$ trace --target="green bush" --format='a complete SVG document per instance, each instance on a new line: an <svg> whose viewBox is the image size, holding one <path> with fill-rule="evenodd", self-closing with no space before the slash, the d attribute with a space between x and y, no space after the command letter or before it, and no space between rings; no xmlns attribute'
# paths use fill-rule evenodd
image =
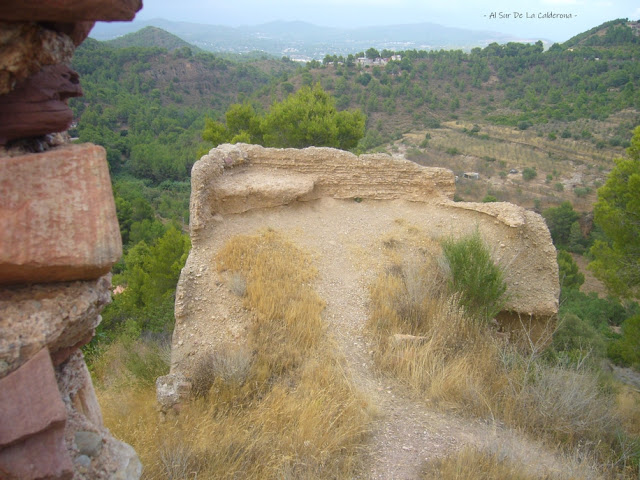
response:
<svg viewBox="0 0 640 480"><path fill-rule="evenodd" d="M570 357L575 356L577 361L587 354L591 354L598 358L605 354L605 337L586 321L572 313L567 313L561 319L557 329L554 333L552 345L556 352L564 352L568 353Z"/></svg>
<svg viewBox="0 0 640 480"><path fill-rule="evenodd" d="M544 217L552 237L554 244L557 247L563 246L568 244L571 231L571 226L580 219L579 213L574 210L572 204L566 201L557 207L549 207L542 212L542 216Z"/></svg>
<svg viewBox="0 0 640 480"><path fill-rule="evenodd" d="M487 194L482 200L483 203L487 203L498 202L498 198L493 195L489 194Z"/></svg>
<svg viewBox="0 0 640 480"><path fill-rule="evenodd" d="M579 289L585 280L585 276L579 270L578 266L571 255L571 254L563 250L558 250L557 255L557 259L559 270L560 283L563 288L570 288Z"/></svg>
<svg viewBox="0 0 640 480"><path fill-rule="evenodd" d="M487 321L491 319L501 311L504 305L506 289L506 285L502 269L494 263L487 247L481 238L477 230L475 233L459 239L448 239L443 242L443 251L450 271L449 288L460 296L460 303L471 316Z"/></svg>
<svg viewBox="0 0 640 480"><path fill-rule="evenodd" d="M640 371L640 314L625 320L622 324L622 335L610 343L607 350L608 356L616 363L626 366L631 366Z"/></svg>
<svg viewBox="0 0 640 480"><path fill-rule="evenodd" d="M527 167L526 166L523 170L522 174L523 178L525 181L529 181L533 179L537 176L537 172L535 168Z"/></svg>
<svg viewBox="0 0 640 480"><path fill-rule="evenodd" d="M625 303L624 305L618 300L612 297L606 298L599 298L595 291L588 294L583 293L576 289L564 288L561 292L559 315L562 316L567 313L574 313L584 320L588 321L591 325L605 333L609 334L610 330L609 325L620 325L628 318L640 314L640 308L636 302Z"/></svg>
<svg viewBox="0 0 640 480"><path fill-rule="evenodd" d="M576 196L581 198L586 196L590 194L592 190L590 187L578 187L574 189L574 193Z"/></svg>

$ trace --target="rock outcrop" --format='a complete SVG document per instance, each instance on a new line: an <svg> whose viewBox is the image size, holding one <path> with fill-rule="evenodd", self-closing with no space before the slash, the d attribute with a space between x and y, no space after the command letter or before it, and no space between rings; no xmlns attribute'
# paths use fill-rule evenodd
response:
<svg viewBox="0 0 640 480"><path fill-rule="evenodd" d="M441 238L465 235L477 229L491 249L494 260L505 268L509 297L506 309L533 320L552 317L558 310L559 284L555 250L545 223L540 215L508 203L479 204L454 202L455 182L452 172L441 168L426 168L404 159L382 155L357 155L329 148L270 149L252 145L221 145L201 158L192 169L191 224L192 249L180 279L176 296L176 325L173 338L171 374L158 380L158 400L166 409L188 392L191 370L199 355L228 344L244 344L251 316L226 285L224 276L216 270L215 255L227 239L238 234L253 234L267 227L285 231L304 247L319 255L332 255L338 251L353 262L344 264L345 269L366 269L369 264L381 265L383 260L383 239L395 236L400 225L407 225L408 234L431 238L436 245ZM354 251L368 258L361 267L362 261ZM362 277L370 278L371 273L363 272Z"/></svg>
<svg viewBox="0 0 640 480"><path fill-rule="evenodd" d="M39 72L16 84L14 90L7 94L0 96L0 144L5 144L9 141L27 137L44 135L48 133L67 130L73 120L73 115L66 102L69 98L81 96L82 92L80 87L78 74L65 65L44 66Z"/></svg>
<svg viewBox="0 0 640 480"><path fill-rule="evenodd" d="M93 145L65 145L51 133L65 131L73 119L66 99L82 94L77 73L67 66L75 48L85 39L96 20L130 20L141 5L140 0L47 0L41 1L7 0L0 5L0 476L3 480L70 479L138 480L143 469L133 448L113 438L103 424L101 412L80 347L90 341L101 319L100 312L110 300L110 269L121 255L122 247L105 150ZM50 148L35 155L22 145ZM2 147L14 142L10 150Z"/></svg>

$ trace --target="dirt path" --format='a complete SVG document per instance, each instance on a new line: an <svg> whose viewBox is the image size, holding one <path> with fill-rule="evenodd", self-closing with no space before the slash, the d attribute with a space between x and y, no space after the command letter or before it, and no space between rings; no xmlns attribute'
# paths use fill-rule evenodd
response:
<svg viewBox="0 0 640 480"><path fill-rule="evenodd" d="M425 402L417 399L398 381L375 370L371 346L364 331L368 316L368 286L376 273L373 268L363 268L358 264L356 243L362 240L348 235L338 239L316 243L321 252L318 259L319 277L316 288L321 297L326 300L325 318L344 355L354 382L380 412L369 445L367 469L360 478L373 480L394 479L401 480L418 479L425 462L449 455L464 445L474 445L483 449L504 452L536 470L557 471L560 467L556 458L538 445L505 430L482 422L462 419L455 415L437 412Z"/></svg>

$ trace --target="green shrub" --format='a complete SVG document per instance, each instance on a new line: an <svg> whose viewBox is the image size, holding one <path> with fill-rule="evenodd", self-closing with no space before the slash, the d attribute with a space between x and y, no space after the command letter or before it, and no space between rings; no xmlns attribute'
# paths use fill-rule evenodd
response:
<svg viewBox="0 0 640 480"><path fill-rule="evenodd" d="M544 217L552 237L555 247L563 246L568 244L572 225L573 223L578 221L580 217L579 213L575 211L571 203L566 201L557 207L549 207L542 212L542 216Z"/></svg>
<svg viewBox="0 0 640 480"><path fill-rule="evenodd" d="M494 195L488 194L482 199L483 204L484 203L489 203L496 202L499 200Z"/></svg>
<svg viewBox="0 0 640 480"><path fill-rule="evenodd" d="M578 187L574 189L574 193L576 196L581 198L586 196L590 194L592 190L590 187Z"/></svg>
<svg viewBox="0 0 640 480"><path fill-rule="evenodd" d="M523 178L525 181L529 181L533 179L537 176L537 172L535 168L527 167L526 166L523 170L522 174Z"/></svg>
<svg viewBox="0 0 640 480"><path fill-rule="evenodd" d="M640 314L640 308L636 302L621 304L620 301L612 297L606 298L599 298L595 291L588 294L583 293L576 289L572 289L564 288L561 292L559 315L562 317L565 313L574 313L584 320L588 321L594 327L604 332L609 332L609 325L620 325L628 318Z"/></svg>
<svg viewBox="0 0 640 480"><path fill-rule="evenodd" d="M640 314L625 320L622 324L622 335L610 343L607 350L608 356L616 363L626 366L631 366L640 371Z"/></svg>
<svg viewBox="0 0 640 480"><path fill-rule="evenodd" d="M572 313L567 313L562 317L558 327L553 336L553 347L556 352L566 352L572 360L579 360L589 353L596 357L600 357L606 352L604 336L586 321Z"/></svg>
<svg viewBox="0 0 640 480"><path fill-rule="evenodd" d="M456 240L448 239L443 242L443 251L450 270L449 286L452 291L460 295L460 303L469 314L487 322L501 311L505 301L506 285L503 272L493 261L487 247L477 231L472 234Z"/></svg>
<svg viewBox="0 0 640 480"><path fill-rule="evenodd" d="M557 259L559 270L560 283L563 288L570 288L579 289L585 280L585 276L579 270L578 266L571 255L571 254L563 250L558 250L557 255Z"/></svg>
<svg viewBox="0 0 640 480"><path fill-rule="evenodd" d="M458 155L461 153L459 149L455 147L450 147L445 150L447 154L452 155Z"/></svg>
<svg viewBox="0 0 640 480"><path fill-rule="evenodd" d="M125 366L135 379L137 384L141 386L154 386L157 378L169 373L169 363L170 351L168 345L164 346L153 341L125 342L129 348L126 348Z"/></svg>

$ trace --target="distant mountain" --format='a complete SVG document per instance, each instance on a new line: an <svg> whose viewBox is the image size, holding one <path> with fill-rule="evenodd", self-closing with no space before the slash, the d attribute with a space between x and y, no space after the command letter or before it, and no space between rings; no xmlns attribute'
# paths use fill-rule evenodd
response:
<svg viewBox="0 0 640 480"><path fill-rule="evenodd" d="M304 22L291 22L277 21L255 26L232 27L168 21L161 18L124 24L109 24L103 23L96 25L91 35L94 39L109 40L148 26L158 27L179 37L185 41L208 51L219 52L245 53L253 51L262 51L275 56L286 56L301 60L321 59L328 54L345 55L364 51L372 46L378 49L401 50L416 49L420 50L461 49L469 50L474 47L484 47L494 42L505 43L510 41L531 42L539 39L524 39L493 32L469 30L428 23L355 28L351 29L318 26Z"/></svg>
<svg viewBox="0 0 640 480"><path fill-rule="evenodd" d="M109 45L116 48L133 47L160 47L172 51L179 48L187 47L193 50L201 50L197 47L190 44L179 37L159 28L152 26L147 26L138 31L124 35L106 42Z"/></svg>

